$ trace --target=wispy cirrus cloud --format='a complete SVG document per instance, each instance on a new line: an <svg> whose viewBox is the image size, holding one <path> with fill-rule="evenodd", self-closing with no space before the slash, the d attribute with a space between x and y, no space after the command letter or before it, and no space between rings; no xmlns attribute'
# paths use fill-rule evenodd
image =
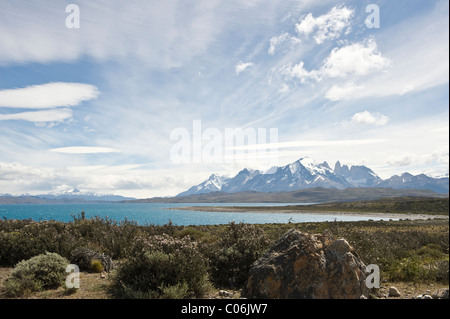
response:
<svg viewBox="0 0 450 319"><path fill-rule="evenodd" d="M73 114L71 108L57 108L59 109L44 110L29 112L24 112L9 114L0 114L0 121L15 120L20 120L37 123L50 122L61 122L71 118Z"/></svg>
<svg viewBox="0 0 450 319"><path fill-rule="evenodd" d="M292 44L296 44L301 43L300 39L294 36L293 36L286 32L278 36L272 37L270 40L270 45L268 50L268 54L270 55L274 55L277 48L278 47L284 43L288 42L288 43Z"/></svg>
<svg viewBox="0 0 450 319"><path fill-rule="evenodd" d="M105 147L94 147L80 146L78 147L70 147L56 148L49 150L52 152L68 154L92 154L111 153L117 153L122 151L113 148Z"/></svg>
<svg viewBox="0 0 450 319"><path fill-rule="evenodd" d="M83 0L75 2L80 8L80 29L68 29L65 24L65 20L68 15L65 11L67 5L57 0L18 0L3 3L0 12L0 37L2 41L0 53L0 65L7 65L34 62L40 63L65 62L74 62L83 57L88 57L100 62L125 59L139 60L144 65L159 68L168 68L180 65L205 51L221 30L220 25L224 21L216 16L217 8L223 4L219 1L204 1L188 3L184 1L172 0L163 2L135 0L124 6L123 1L113 0L108 2Z"/></svg>

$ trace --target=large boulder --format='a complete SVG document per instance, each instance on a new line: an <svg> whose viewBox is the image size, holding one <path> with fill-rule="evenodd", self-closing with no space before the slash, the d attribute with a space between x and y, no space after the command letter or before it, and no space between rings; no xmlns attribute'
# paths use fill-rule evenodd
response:
<svg viewBox="0 0 450 319"><path fill-rule="evenodd" d="M331 236L326 233L312 235L291 229L276 242L273 247L252 265L244 292L248 298L285 299L352 299L368 297L368 289L365 282L366 277L365 266L354 250L345 239L333 240Z"/></svg>

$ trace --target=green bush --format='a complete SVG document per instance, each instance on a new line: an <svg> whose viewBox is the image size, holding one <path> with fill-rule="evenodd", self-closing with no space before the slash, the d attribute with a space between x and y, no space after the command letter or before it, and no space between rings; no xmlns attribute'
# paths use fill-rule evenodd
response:
<svg viewBox="0 0 450 319"><path fill-rule="evenodd" d="M207 247L206 250L210 260L210 270L213 281L219 285L242 286L248 278L248 273L252 264L259 258L268 247L269 241L263 230L256 225L239 223L239 225L233 222L228 224L219 240Z"/></svg>
<svg viewBox="0 0 450 319"><path fill-rule="evenodd" d="M92 259L90 263L90 270L95 273L99 273L103 272L104 268L102 263L101 261L97 259Z"/></svg>
<svg viewBox="0 0 450 319"><path fill-rule="evenodd" d="M24 274L19 277L13 278L5 282L4 287L5 292L7 296L12 297L19 297L31 295L34 292L43 290L41 283L35 279L34 275L28 274Z"/></svg>
<svg viewBox="0 0 450 319"><path fill-rule="evenodd" d="M185 237L181 239L177 239L167 235L157 235L144 239L140 239L137 243L134 249L134 257L129 258L122 263L118 268L114 280L117 293L124 298L176 298L201 297L205 295L210 288L208 277L206 260L197 247L196 243Z"/></svg>
<svg viewBox="0 0 450 319"><path fill-rule="evenodd" d="M449 262L448 258L443 260L436 262L432 271L432 275L435 280L444 284L449 284Z"/></svg>
<svg viewBox="0 0 450 319"><path fill-rule="evenodd" d="M11 277L5 286L7 294L17 297L36 291L48 289L53 289L59 287L63 282L66 276L66 268L69 263L68 260L55 253L45 252L47 253L33 257L28 260L24 260L18 263L11 272Z"/></svg>

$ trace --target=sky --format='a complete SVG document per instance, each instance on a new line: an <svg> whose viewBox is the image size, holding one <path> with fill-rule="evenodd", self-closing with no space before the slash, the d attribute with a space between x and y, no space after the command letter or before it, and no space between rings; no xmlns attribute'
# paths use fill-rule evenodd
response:
<svg viewBox="0 0 450 319"><path fill-rule="evenodd" d="M274 165L283 166L306 156L321 162L368 166L383 179L406 172L440 177L449 173L449 4L447 0L372 0L368 1L258 0L132 0L128 1L0 0L0 194L32 194L57 193L76 188L81 191L143 198L175 195L205 180L213 173L233 176L243 168L268 169ZM228 132L244 135L244 140L230 139Z"/></svg>

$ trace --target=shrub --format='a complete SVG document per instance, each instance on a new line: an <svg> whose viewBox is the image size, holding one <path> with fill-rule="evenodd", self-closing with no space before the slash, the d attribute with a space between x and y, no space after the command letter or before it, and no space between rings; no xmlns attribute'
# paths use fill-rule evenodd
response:
<svg viewBox="0 0 450 319"><path fill-rule="evenodd" d="M212 277L215 282L220 285L242 286L248 278L248 273L253 262L257 260L268 247L269 241L263 230L256 225L239 223L239 224L232 222L227 227L219 240L212 244L206 249L210 260Z"/></svg>
<svg viewBox="0 0 450 319"><path fill-rule="evenodd" d="M191 241L188 237L177 239L165 234L153 236L147 239L140 239L134 249L134 257L130 257L119 266L114 280L116 289L119 295L126 298L176 298L201 297L209 290L210 286L208 281L206 260L197 248L196 242Z"/></svg>
<svg viewBox="0 0 450 319"><path fill-rule="evenodd" d="M448 283L449 278L448 259L448 255L442 252L440 246L435 244L429 244L409 253L409 256L400 260L393 262L388 269L387 273L390 280L395 281L430 282L437 282Z"/></svg>
<svg viewBox="0 0 450 319"><path fill-rule="evenodd" d="M173 237L182 238L188 236L192 239L198 241L204 241L208 240L208 235L207 233L192 227L186 227L181 230L176 232L175 233Z"/></svg>
<svg viewBox="0 0 450 319"><path fill-rule="evenodd" d="M101 273L104 269L103 265L101 261L97 259L92 259L90 263L90 270L96 273Z"/></svg>
<svg viewBox="0 0 450 319"><path fill-rule="evenodd" d="M7 294L17 297L25 294L44 289L53 289L59 287L63 282L66 276L66 268L69 263L68 260L55 253L45 252L47 253L33 257L30 259L19 262L12 271L10 280L7 281L6 290Z"/></svg>

